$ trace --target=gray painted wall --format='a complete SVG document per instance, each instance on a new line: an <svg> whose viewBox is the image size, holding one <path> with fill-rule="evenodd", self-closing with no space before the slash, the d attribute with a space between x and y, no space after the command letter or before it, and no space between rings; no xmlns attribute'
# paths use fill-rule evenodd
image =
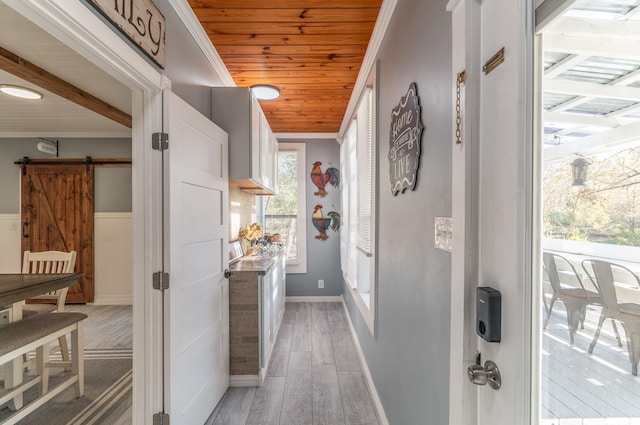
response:
<svg viewBox="0 0 640 425"><path fill-rule="evenodd" d="M163 72L172 81L172 91L207 117L211 117L211 96L210 87L223 85L220 79L209 63L201 50L195 42L167 0L154 0L155 5L163 12L167 22L166 43L166 65Z"/></svg>
<svg viewBox="0 0 640 425"><path fill-rule="evenodd" d="M305 173L306 195L306 208L307 218L306 222L307 238L307 274L287 274L287 285L286 292L287 296L336 296L342 294L342 274L340 268L340 234L331 230L327 231L328 239L324 241L315 239L318 232L312 224L311 217L315 205L322 204L325 217L329 211L340 211L340 193L338 189L327 184L326 190L329 194L323 198L313 195L317 189L310 180L310 174L315 161L323 162L321 168L323 172L328 167L340 168L339 153L339 145L335 139L326 139L324 140L302 140L306 145L306 169ZM325 289L319 289L318 285L319 278L325 280ZM298 140L282 140L282 142L298 142Z"/></svg>
<svg viewBox="0 0 640 425"><path fill-rule="evenodd" d="M15 138L0 139L0 175L2 179L0 183L0 213L11 214L20 213L19 197L20 193L20 178L19 167L14 162L26 156L30 158L51 158L52 156L38 151L36 146L40 139ZM131 177L131 168L105 168L95 167L95 212L132 212ZM131 158L131 139L58 139L60 157L69 158L84 158L88 156L95 158Z"/></svg>
<svg viewBox="0 0 640 425"><path fill-rule="evenodd" d="M345 284L345 299L375 384L390 423L396 425L448 424L450 298L450 254L434 248L434 216L451 216L451 171L452 121L451 17L445 10L446 1L401 0L398 4L379 56L378 163L378 311L377 339L372 338ZM416 82L422 108L422 120L425 128L422 141L422 155L417 186L414 191L392 196L390 191L388 153L391 110L400 100L412 82Z"/></svg>

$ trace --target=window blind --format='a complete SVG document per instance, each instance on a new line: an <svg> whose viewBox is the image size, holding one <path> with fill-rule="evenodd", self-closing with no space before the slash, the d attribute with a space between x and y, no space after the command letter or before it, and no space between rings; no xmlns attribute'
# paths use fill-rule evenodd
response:
<svg viewBox="0 0 640 425"><path fill-rule="evenodd" d="M358 130L357 133L357 164L358 172L357 177L358 181L357 240L357 246L365 255L370 256L372 251L371 244L373 189L374 164L373 160L372 103L372 90L368 87L365 92L358 108L357 115Z"/></svg>
<svg viewBox="0 0 640 425"><path fill-rule="evenodd" d="M353 287L357 287L357 255L358 227L358 217L357 204L359 188L358 186L357 139L358 133L356 124L352 124L352 131L350 131L350 136L348 140L348 161L350 189L349 190L349 217L348 264L347 276L349 281Z"/></svg>
<svg viewBox="0 0 640 425"><path fill-rule="evenodd" d="M348 169L348 142L351 130L349 128L340 148L340 167L343 177L341 180L341 205L342 213L341 218L342 224L342 228L340 232L340 244L341 266L343 275L346 276L348 269L348 256L349 224L349 193L350 183L347 177L349 176Z"/></svg>

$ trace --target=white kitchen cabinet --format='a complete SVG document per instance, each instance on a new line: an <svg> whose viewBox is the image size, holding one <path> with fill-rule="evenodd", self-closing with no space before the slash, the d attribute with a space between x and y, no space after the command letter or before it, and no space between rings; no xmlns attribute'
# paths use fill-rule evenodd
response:
<svg viewBox="0 0 640 425"><path fill-rule="evenodd" d="M284 311L286 278L284 253L276 256L268 255L244 258L231 266L230 291L230 386L261 386L267 373L270 359Z"/></svg>
<svg viewBox="0 0 640 425"><path fill-rule="evenodd" d="M212 91L212 120L229 134L229 179L231 185L256 195L274 195L277 190L277 165L277 141L257 100L250 89L245 87L214 87Z"/></svg>
<svg viewBox="0 0 640 425"><path fill-rule="evenodd" d="M271 135L272 133L265 116L260 113L260 146L259 169L261 181L265 187L274 188L272 180L273 170L273 150L271 146Z"/></svg>
<svg viewBox="0 0 640 425"><path fill-rule="evenodd" d="M285 255L280 255L274 259L276 260L270 270L265 273L262 286L262 301L261 322L262 335L261 352L261 366L262 370L266 371L271 357L271 353L274 345L282 316L284 312L285 296L285 281L286 277L285 268Z"/></svg>
<svg viewBox="0 0 640 425"><path fill-rule="evenodd" d="M282 316L284 312L285 302L286 267L285 262L285 255L280 255L272 270L271 304L270 327L271 327L272 345L275 343L275 335L277 332Z"/></svg>

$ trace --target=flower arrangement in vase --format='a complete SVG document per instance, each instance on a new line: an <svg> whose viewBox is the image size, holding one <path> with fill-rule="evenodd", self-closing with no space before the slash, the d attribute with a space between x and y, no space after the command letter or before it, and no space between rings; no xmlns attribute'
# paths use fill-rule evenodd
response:
<svg viewBox="0 0 640 425"><path fill-rule="evenodd" d="M239 237L244 240L247 244L245 250L245 255L250 255L254 252L257 240L263 236L263 227L261 223L252 223L242 227L239 231Z"/></svg>

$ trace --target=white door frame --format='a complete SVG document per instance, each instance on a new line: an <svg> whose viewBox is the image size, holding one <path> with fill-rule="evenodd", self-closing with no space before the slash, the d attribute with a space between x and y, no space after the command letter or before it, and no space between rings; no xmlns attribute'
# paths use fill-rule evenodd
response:
<svg viewBox="0 0 640 425"><path fill-rule="evenodd" d="M462 90L462 145L455 144L456 116L453 110L452 167L452 202L453 232L450 362L450 424L471 425L489 423L506 423L529 424L534 416L530 411L536 407L533 372L537 369L532 351L538 346L531 332L531 310L536 311L535 298L531 296L532 272L540 262L531 254L536 252L537 240L533 235L538 216L533 181L535 151L530 148L533 132L532 83L533 66L528 55L531 49L533 31L532 24L533 0L450 0L446 9L452 13L452 97L455 103L456 73L466 70L466 82ZM504 77L504 94L517 118L498 137L507 149L505 157L497 159L489 157L483 149L497 149L494 140L481 140L485 132L481 118L483 85L496 75L485 76L480 68L500 46L506 46L505 61L500 70ZM502 321L503 325L503 343L485 343L475 333L475 287L489 284L503 291ZM466 375L466 367L474 363L477 350L482 353L482 361L495 360L502 372L504 389L497 391L472 385ZM494 177L482 171L501 166L501 160L508 167L512 182L498 181L495 190L504 185L507 201L512 205L482 205ZM502 239L513 245L504 247L517 258L509 267L506 275L499 274L495 264L496 245ZM482 28L483 7L491 6L494 12L497 5L504 5L501 17L507 29L494 27ZM496 218L492 217L494 211L500 216L506 216L511 227L504 230L515 236L510 239L502 235L482 234L484 228L496 228ZM496 43L490 50L482 52L488 41ZM483 248L487 248L494 259L483 257ZM505 339L505 323L511 328ZM487 15L496 20L496 16L484 10ZM501 416L496 422L494 415Z"/></svg>
<svg viewBox="0 0 640 425"><path fill-rule="evenodd" d="M159 324L161 319L161 293L151 288L151 273L162 269L161 174L161 156L151 149L151 133L161 131L161 90L170 88L170 81L150 65L84 4L76 0L1 0L25 17L131 88L133 105L132 148L133 173L132 178L133 204L133 415L133 423L152 423L153 413L162 411L162 342Z"/></svg>
<svg viewBox="0 0 640 425"><path fill-rule="evenodd" d="M474 362L476 344L472 343L476 333L472 331L475 315L475 306L471 295L476 285L475 277L477 273L477 251L478 217L477 199L478 181L478 171L473 158L478 158L478 144L470 142L477 138L477 131L479 103L478 77L479 73L479 40L475 35L478 29L471 26L479 13L479 5L475 2L463 0L450 0L446 7L452 17L452 99L456 102L456 82L458 73L465 71L467 79L460 89L462 143L456 144L456 114L454 109L452 124L452 206L453 238L451 264L451 316L450 361L449 424L471 425L477 423L477 391L467 380L466 367Z"/></svg>

